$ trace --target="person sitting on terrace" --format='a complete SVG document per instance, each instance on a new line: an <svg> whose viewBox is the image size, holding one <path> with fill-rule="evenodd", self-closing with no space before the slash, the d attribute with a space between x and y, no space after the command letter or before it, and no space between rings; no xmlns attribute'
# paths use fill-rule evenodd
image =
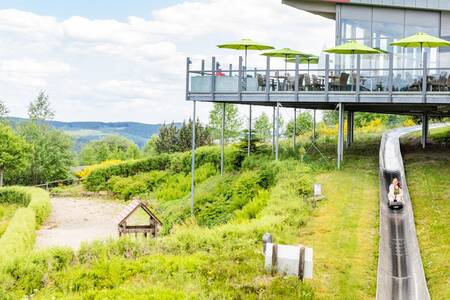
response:
<svg viewBox="0 0 450 300"><path fill-rule="evenodd" d="M403 192L400 183L398 179L394 177L389 187L389 192L388 197L390 202L403 202Z"/></svg>

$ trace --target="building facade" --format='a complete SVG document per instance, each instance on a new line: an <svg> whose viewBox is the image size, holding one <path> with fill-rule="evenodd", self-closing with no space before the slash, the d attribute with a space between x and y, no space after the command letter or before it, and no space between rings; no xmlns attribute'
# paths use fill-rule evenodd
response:
<svg viewBox="0 0 450 300"><path fill-rule="evenodd" d="M420 68L422 64L422 53L420 48L410 48L406 49L390 46L391 42L414 34L418 32L424 32L450 41L450 1L446 0L314 0L283 0L283 3L316 14L336 20L336 44L342 44L349 40L356 40L371 47L378 48L394 55L394 68ZM450 49L446 48L438 49L424 49L428 54L428 66L431 68L450 67ZM363 56L362 67L371 68L387 68L388 60L382 57ZM348 56L336 57L336 66L342 68L349 68L354 62L352 57Z"/></svg>

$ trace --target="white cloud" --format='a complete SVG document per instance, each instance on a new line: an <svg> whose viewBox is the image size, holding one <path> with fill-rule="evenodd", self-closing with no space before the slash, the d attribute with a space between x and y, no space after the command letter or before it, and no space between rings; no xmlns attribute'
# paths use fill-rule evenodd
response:
<svg viewBox="0 0 450 300"><path fill-rule="evenodd" d="M216 43L248 37L270 43L278 47L289 47L307 52L319 52L325 44L332 44L334 36L333 22L281 4L279 0L202 0L185 2L152 12L151 19L130 16L126 21L108 20L93 20L76 16L60 21L55 18L12 9L0 11L0 89L13 114L23 116L29 101L42 89L46 88L55 107L57 118L65 120L102 120L106 121L127 120L154 122L178 120L189 117L192 105L184 100L185 68L185 56L193 57L195 66L199 66L200 59L216 56L224 68L230 63L236 64L239 52L215 48ZM248 57L252 65L263 65L265 60L253 51ZM202 104L199 108L200 115L205 119L210 105ZM281 60L274 61L273 65L282 64Z"/></svg>

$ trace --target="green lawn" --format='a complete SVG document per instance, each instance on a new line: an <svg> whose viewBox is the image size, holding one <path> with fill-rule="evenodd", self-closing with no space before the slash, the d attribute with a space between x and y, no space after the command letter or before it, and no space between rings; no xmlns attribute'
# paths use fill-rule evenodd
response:
<svg viewBox="0 0 450 300"><path fill-rule="evenodd" d="M405 140L407 144L403 148L407 180L414 211L417 232L420 246L422 259L431 296L434 299L450 299L450 184L450 143L450 129L440 129L431 131L431 146L425 150L417 149L418 140L413 137L409 137Z"/></svg>
<svg viewBox="0 0 450 300"><path fill-rule="evenodd" d="M314 279L312 283L317 299L371 299L375 298L376 285L378 242L377 234L378 230L379 185L378 170L376 140L365 146L356 143L347 156L344 170L327 172L318 176L317 181L322 184L323 193L327 198L320 203L318 209L313 212L313 216L307 226L303 227L300 233L299 243L314 247Z"/></svg>
<svg viewBox="0 0 450 300"><path fill-rule="evenodd" d="M18 206L13 204L0 204L0 237L2 236L8 225L9 221L12 217Z"/></svg>

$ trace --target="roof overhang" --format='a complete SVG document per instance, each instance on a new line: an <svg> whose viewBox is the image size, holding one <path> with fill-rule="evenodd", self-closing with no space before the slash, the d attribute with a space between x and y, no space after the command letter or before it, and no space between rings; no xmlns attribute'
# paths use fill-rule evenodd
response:
<svg viewBox="0 0 450 300"><path fill-rule="evenodd" d="M334 20L336 19L336 3L341 3L348 2L348 0L325 0L321 1L315 0L282 0L282 3L293 7L302 10Z"/></svg>

